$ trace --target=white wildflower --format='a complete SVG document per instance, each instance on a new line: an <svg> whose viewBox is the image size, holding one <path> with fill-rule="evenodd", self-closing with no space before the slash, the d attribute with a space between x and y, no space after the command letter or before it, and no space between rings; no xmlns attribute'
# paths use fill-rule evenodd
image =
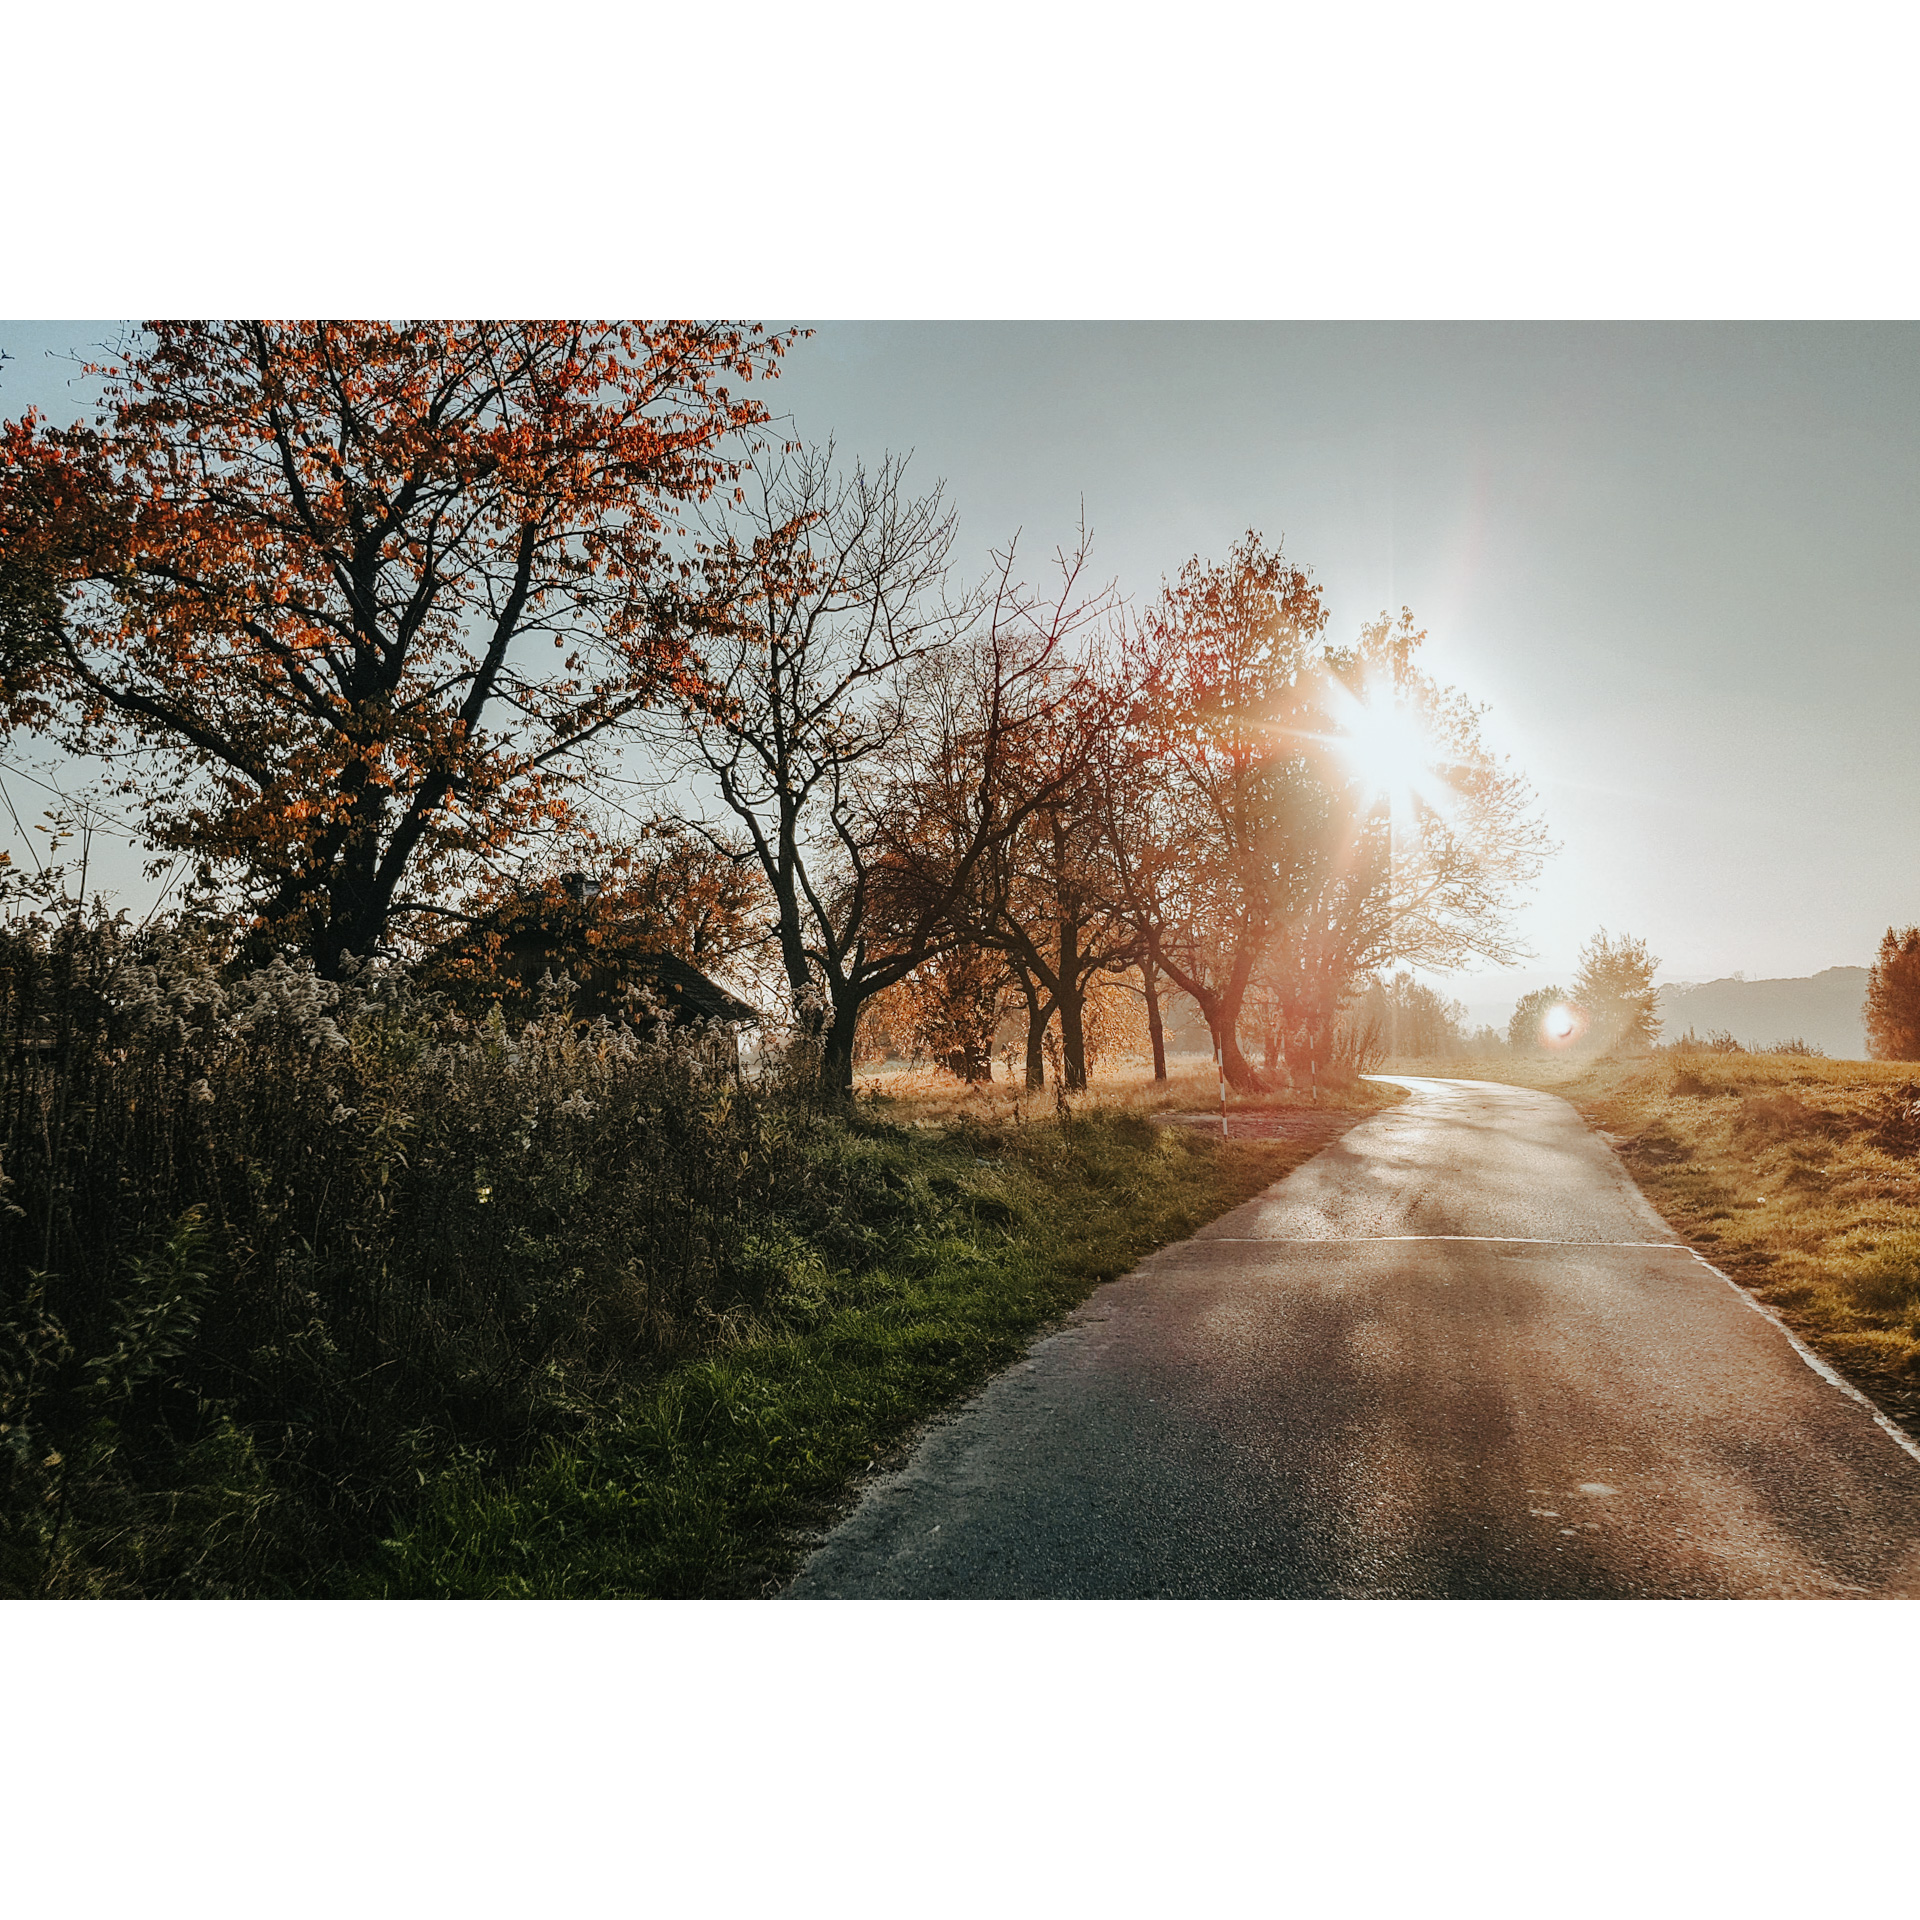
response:
<svg viewBox="0 0 1920 1920"><path fill-rule="evenodd" d="M590 1117L594 1109L593 1104L586 1099L583 1091L576 1089L566 1102L561 1103L557 1110L559 1113L580 1118Z"/></svg>

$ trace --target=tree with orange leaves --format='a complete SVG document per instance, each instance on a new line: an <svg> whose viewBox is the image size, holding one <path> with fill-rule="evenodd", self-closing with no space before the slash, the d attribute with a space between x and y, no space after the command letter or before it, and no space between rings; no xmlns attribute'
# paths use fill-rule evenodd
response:
<svg viewBox="0 0 1920 1920"><path fill-rule="evenodd" d="M1097 790L1115 878L1115 904L1149 963L1193 999L1206 1020L1228 1081L1238 1090L1258 1091L1262 1079L1241 1051L1237 1030L1251 979L1301 868L1300 841L1311 829L1320 800L1298 740L1310 727L1310 686L1321 657L1325 612L1310 573L1250 531L1219 565L1194 558L1139 618L1130 637L1127 677L1134 694L1129 723L1111 731Z"/></svg>
<svg viewBox="0 0 1920 1920"><path fill-rule="evenodd" d="M1317 737L1306 742L1319 800L1295 833L1296 868L1258 972L1288 1068L1298 1077L1332 1056L1344 1006L1367 975L1409 964L1446 971L1473 963L1509 966L1526 955L1511 926L1512 901L1536 878L1552 846L1527 779L1488 747L1481 730L1486 710L1424 672L1417 656L1427 637L1405 607L1396 621L1384 613L1364 625L1354 646L1327 649L1319 682ZM1370 716L1375 727L1385 718L1401 751L1411 756L1391 792L1381 791L1378 768L1356 764L1351 725Z"/></svg>
<svg viewBox="0 0 1920 1920"><path fill-rule="evenodd" d="M1520 955L1507 921L1512 896L1535 876L1549 847L1526 781L1483 745L1480 709L1419 671L1415 656L1425 637L1408 614L1365 624L1354 647L1327 645L1321 594L1308 573L1250 531L1220 565L1191 560L1131 634L1133 705L1127 724L1111 730L1095 763L1117 908L1136 931L1145 959L1191 997L1206 1019L1230 1085L1256 1092L1263 1075L1243 1054L1238 1033L1250 991L1261 1001L1269 1067L1297 1075L1328 1059L1342 1007L1365 972L1393 961L1449 969L1475 958L1504 965ZM1346 715L1365 712L1362 695L1392 710L1407 756L1390 798L1352 758Z"/></svg>
<svg viewBox="0 0 1920 1920"><path fill-rule="evenodd" d="M1881 1060L1920 1060L1920 926L1900 930L1888 927L1870 972L1863 1012L1870 1057Z"/></svg>
<svg viewBox="0 0 1920 1920"><path fill-rule="evenodd" d="M262 945L299 947L326 973L458 912L458 899L505 847L572 822L577 791L628 719L687 679L696 572L677 535L676 510L731 485L739 464L731 437L769 417L731 384L772 376L789 340L754 327L684 323L162 323L147 328L106 375L107 409L95 427L51 432L31 414L0 429L0 722L46 728L69 751L112 756L157 848L191 851L204 887L235 886Z"/></svg>

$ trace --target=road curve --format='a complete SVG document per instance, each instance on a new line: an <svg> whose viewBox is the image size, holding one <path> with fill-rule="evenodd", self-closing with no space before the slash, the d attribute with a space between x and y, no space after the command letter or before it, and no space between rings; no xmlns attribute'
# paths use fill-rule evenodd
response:
<svg viewBox="0 0 1920 1920"><path fill-rule="evenodd" d="M1262 1195L1110 1284L922 1442L904 1469L877 1482L786 1591L792 1597L1820 1597L1920 1595L1920 1457L1808 1362L1749 1299L1687 1250L1645 1202L1613 1154L1558 1097L1490 1083L1408 1078L1409 1102L1363 1123Z"/></svg>

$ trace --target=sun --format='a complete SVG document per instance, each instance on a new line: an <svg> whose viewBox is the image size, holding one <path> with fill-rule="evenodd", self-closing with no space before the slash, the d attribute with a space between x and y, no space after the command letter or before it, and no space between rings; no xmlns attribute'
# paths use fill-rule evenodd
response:
<svg viewBox="0 0 1920 1920"><path fill-rule="evenodd" d="M1390 795L1411 787L1423 772L1430 749L1417 722L1402 709L1392 705L1357 701L1342 738L1343 753L1363 782L1378 794Z"/></svg>
<svg viewBox="0 0 1920 1920"><path fill-rule="evenodd" d="M1360 781L1374 796L1387 799L1397 819L1410 814L1410 802L1415 796L1432 810L1441 811L1447 797L1442 783L1434 776L1439 751L1420 716L1396 698L1391 688L1377 685L1360 698L1335 679L1331 684L1338 732L1332 737L1334 747Z"/></svg>

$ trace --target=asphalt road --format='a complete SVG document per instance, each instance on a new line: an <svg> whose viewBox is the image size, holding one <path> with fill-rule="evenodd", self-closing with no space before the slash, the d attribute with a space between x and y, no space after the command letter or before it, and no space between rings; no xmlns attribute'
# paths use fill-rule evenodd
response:
<svg viewBox="0 0 1920 1920"><path fill-rule="evenodd" d="M1605 1144L1557 1097L1488 1083L1406 1078L1410 1101L1362 1124L1264 1194L1098 1291L1070 1320L921 1443L904 1469L877 1482L787 1590L791 1597L1816 1597L1920 1595L1920 1459L1851 1394L1820 1374L1744 1295L1676 1241Z"/></svg>

